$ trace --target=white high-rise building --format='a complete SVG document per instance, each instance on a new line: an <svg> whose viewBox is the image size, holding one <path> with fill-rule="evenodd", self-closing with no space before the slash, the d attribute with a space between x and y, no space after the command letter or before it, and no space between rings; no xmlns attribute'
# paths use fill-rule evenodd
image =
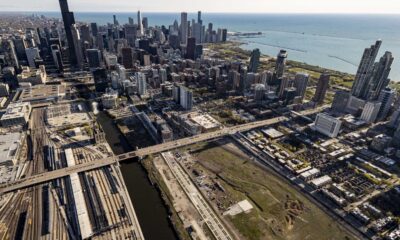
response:
<svg viewBox="0 0 400 240"><path fill-rule="evenodd" d="M139 10L137 14L138 22L138 30L139 36L143 36L144 34L144 30L143 25L141 12Z"/></svg>
<svg viewBox="0 0 400 240"><path fill-rule="evenodd" d="M168 80L167 71L165 68L161 68L159 72L160 79L161 83L163 83L167 81Z"/></svg>
<svg viewBox="0 0 400 240"><path fill-rule="evenodd" d="M342 122L340 120L330 116L324 113L319 113L321 114L318 114L314 123L312 126L313 129L329 137L334 138L338 136L341 126Z"/></svg>
<svg viewBox="0 0 400 240"><path fill-rule="evenodd" d="M191 90L184 86L180 86L180 105L186 110L191 110L193 106L193 94Z"/></svg>
<svg viewBox="0 0 400 240"><path fill-rule="evenodd" d="M360 118L368 123L372 123L376 121L377 118L382 104L379 102L367 102L364 108Z"/></svg>
<svg viewBox="0 0 400 240"><path fill-rule="evenodd" d="M119 88L120 84L120 80L118 72L114 71L112 71L110 75L111 80L112 88L116 90L117 89Z"/></svg>
<svg viewBox="0 0 400 240"><path fill-rule="evenodd" d="M123 80L127 79L126 70L126 69L123 65L117 64L116 69L118 73L120 81L122 82Z"/></svg>
<svg viewBox="0 0 400 240"><path fill-rule="evenodd" d="M107 89L105 94L102 95L101 99L103 107L107 109L112 109L116 107L118 102L118 91L116 90L111 89Z"/></svg>
<svg viewBox="0 0 400 240"><path fill-rule="evenodd" d="M106 52L104 53L104 57L106 64L107 68L111 68L117 65L118 63L118 57L115 55L111 53Z"/></svg>
<svg viewBox="0 0 400 240"><path fill-rule="evenodd" d="M186 12L182 12L181 15L181 24L180 29L181 39L181 43L186 45L187 44L188 34L188 22L187 18L188 16Z"/></svg>
<svg viewBox="0 0 400 240"><path fill-rule="evenodd" d="M366 101L353 96L350 96L350 97L347 104L346 108L346 112L353 114L357 114L360 110L361 109L363 109L366 103Z"/></svg>
<svg viewBox="0 0 400 240"><path fill-rule="evenodd" d="M147 86L146 75L143 73L139 72L137 73L136 74L137 84L138 94L141 96L147 95Z"/></svg>

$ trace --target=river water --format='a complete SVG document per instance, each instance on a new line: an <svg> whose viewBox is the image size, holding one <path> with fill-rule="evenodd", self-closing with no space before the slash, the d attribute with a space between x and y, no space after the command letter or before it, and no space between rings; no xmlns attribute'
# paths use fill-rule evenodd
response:
<svg viewBox="0 0 400 240"><path fill-rule="evenodd" d="M178 238L169 220L168 211L158 191L151 183L148 178L145 170L140 163L136 159L132 159L121 164L121 170L131 199L145 238L147 240L172 240ZM106 139L115 154L117 155L134 150L125 137L120 131L111 118L103 112L100 112L97 118L98 123L101 125L106 135Z"/></svg>

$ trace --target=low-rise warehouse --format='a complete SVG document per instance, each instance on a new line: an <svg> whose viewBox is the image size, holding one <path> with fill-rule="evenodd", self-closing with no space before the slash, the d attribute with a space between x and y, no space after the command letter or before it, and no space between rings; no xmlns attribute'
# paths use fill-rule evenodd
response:
<svg viewBox="0 0 400 240"><path fill-rule="evenodd" d="M317 189L325 186L332 182L332 178L326 175L315 179L310 182L313 187L317 188Z"/></svg>
<svg viewBox="0 0 400 240"><path fill-rule="evenodd" d="M3 127L9 127L21 125L23 126L24 125L28 122L31 111L31 107L30 103L13 103L8 106L6 111L4 115L2 116L0 120Z"/></svg>
<svg viewBox="0 0 400 240"><path fill-rule="evenodd" d="M2 135L0 135L0 166L11 166L16 164L22 136L22 134L18 132L14 132L16 133L9 133Z"/></svg>

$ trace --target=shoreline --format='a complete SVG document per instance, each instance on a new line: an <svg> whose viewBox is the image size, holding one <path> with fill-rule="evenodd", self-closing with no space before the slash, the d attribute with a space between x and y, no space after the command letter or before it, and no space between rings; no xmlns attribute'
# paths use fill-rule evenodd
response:
<svg viewBox="0 0 400 240"><path fill-rule="evenodd" d="M345 72L314 65L299 61L293 60L287 60L288 67L287 72L294 75L297 72L304 72L309 74L312 85L318 80L318 75L325 72L331 75L331 89L346 89L350 91L355 78L355 74ZM205 44L205 48L215 53L219 57L223 59L229 59L233 56L237 59L248 62L250 58L251 51L243 47L244 45L248 45L248 42L237 38L230 39L225 43L215 43ZM259 73L264 70L269 70L275 66L275 57L261 52ZM400 80L398 81L390 80L390 86L400 94Z"/></svg>
<svg viewBox="0 0 400 240"><path fill-rule="evenodd" d="M300 49L278 45L258 42L251 39L256 39L261 35L256 35L249 37L241 34L245 34L248 32L239 32L231 31L229 37L228 42L233 43L238 43L240 48L246 51L252 51L243 47L243 45L255 44L262 45L279 49L290 50L295 52L306 53L309 51ZM339 74L348 75L355 77L356 69L353 74L353 72L349 72L331 68L324 67L309 63L305 61L293 60L288 60L288 62L292 62L309 66L311 68L318 68L323 69L329 72L335 72ZM358 68L358 63L355 63L343 57L330 54L329 53L328 58L333 58L350 65L354 67ZM390 81L391 85L396 84L400 84L400 78L395 78ZM261 57L266 56L264 57L276 58L262 52ZM240 36L235 36L235 34L240 34ZM303 33L296 33L299 34L305 34ZM361 54L360 57L361 59Z"/></svg>

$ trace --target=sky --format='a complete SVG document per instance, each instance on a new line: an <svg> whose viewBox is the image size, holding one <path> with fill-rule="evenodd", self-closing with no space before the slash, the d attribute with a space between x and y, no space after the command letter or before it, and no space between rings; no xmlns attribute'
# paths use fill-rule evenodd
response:
<svg viewBox="0 0 400 240"><path fill-rule="evenodd" d="M400 0L69 0L70 10L77 12L133 12L138 10L150 12L182 12L180 11L194 12L200 10L206 12L221 12L250 13L254 12L261 13L365 13L388 14L400 14ZM59 11L58 0L19 0L15 1L5 0L0 0L0 11L36 11L40 12L47 11Z"/></svg>

